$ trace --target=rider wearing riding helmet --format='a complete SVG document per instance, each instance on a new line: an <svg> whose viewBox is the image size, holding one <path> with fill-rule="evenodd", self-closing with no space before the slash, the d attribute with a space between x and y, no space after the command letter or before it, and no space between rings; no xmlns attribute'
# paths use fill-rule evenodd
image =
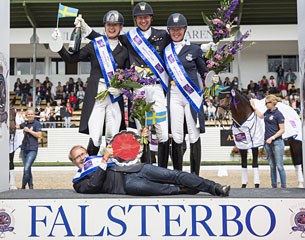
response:
<svg viewBox="0 0 305 240"><path fill-rule="evenodd" d="M170 105L170 125L173 138L172 149L172 154L174 169L182 170L183 150L184 124L184 118L186 121L190 144L190 151L191 172L198 175L200 170L201 156L201 150L200 133L204 132L205 128L202 92L202 81L207 70L203 57L203 53L199 46L192 44L184 37L187 29L187 20L181 13L175 13L170 15L167 21L167 25L168 31L173 42L165 48L164 57L167 69L170 74L171 81L169 93ZM197 76L199 72L200 77Z"/></svg>
<svg viewBox="0 0 305 240"><path fill-rule="evenodd" d="M152 107L155 113L164 116L164 120L153 125L155 126L158 143L158 166L167 167L169 154L168 126L167 105L166 98L164 92L167 90L164 84L168 84L168 79L163 76L168 74L164 70L165 66L162 60L164 47L171 41L168 33L164 30L155 29L151 26L153 19L154 13L151 5L145 2L138 2L133 9L133 16L136 22L137 28L130 30L127 34L118 36L123 45L127 47L129 55L129 59L131 66L135 66L135 69L144 77L158 77L156 84L148 84L139 89L136 89L136 92L140 92L145 91L145 98L148 103L155 102ZM87 38L92 39L99 35L99 34L88 27L86 23L82 20L82 25L84 26ZM147 163L151 163L149 151L145 151L141 160ZM137 40L141 42L141 47L144 46L145 50L135 47L139 43L135 41ZM148 59L143 53L149 52L150 57ZM156 72L162 72L162 76L156 76ZM138 131L141 126L137 124Z"/></svg>
<svg viewBox="0 0 305 240"><path fill-rule="evenodd" d="M106 73L111 71L114 72L115 70L113 66L122 69L129 67L128 52L126 48L120 44L118 37L125 21L122 14L115 10L111 10L104 15L103 22L105 29L105 35L99 35L77 53L69 54L64 47L58 52L64 61L71 63L83 61L91 61L91 69L82 111L79 132L91 135L87 149L89 155L97 155L102 141L104 125L105 123L105 133L106 143L108 143L116 133L125 128L125 124L123 115L124 111L123 99L119 97L121 93L116 90L118 89L108 88L110 94L103 100L95 100L96 94L106 89L106 81L110 81ZM101 54L109 56L109 58L115 61L111 64L105 64L100 56ZM111 69L106 69L105 65L112 66Z"/></svg>

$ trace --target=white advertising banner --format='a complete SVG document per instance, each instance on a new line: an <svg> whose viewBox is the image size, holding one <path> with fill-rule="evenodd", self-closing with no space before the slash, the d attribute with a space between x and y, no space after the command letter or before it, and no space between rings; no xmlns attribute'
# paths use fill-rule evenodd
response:
<svg viewBox="0 0 305 240"><path fill-rule="evenodd" d="M305 226L305 201L301 199L245 199L223 198L210 198L194 198L190 199L176 198L128 198L88 199L58 199L4 200L0 201L0 238L12 240L29 239L54 239L58 240L67 239L89 239L93 240L100 239L185 239L217 239L252 240L257 239L272 240L277 239L294 240L303 238Z"/></svg>
<svg viewBox="0 0 305 240"><path fill-rule="evenodd" d="M8 102L9 98L9 85L8 87L9 79L9 39L10 33L9 28L9 24L10 0L2 0L0 3L0 31L1 35L0 48L0 147L0 192L8 189L9 162L9 136L8 125L9 106Z"/></svg>

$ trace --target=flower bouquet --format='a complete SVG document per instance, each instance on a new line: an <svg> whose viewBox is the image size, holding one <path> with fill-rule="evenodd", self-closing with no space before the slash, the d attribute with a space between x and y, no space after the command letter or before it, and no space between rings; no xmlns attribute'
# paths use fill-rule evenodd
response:
<svg viewBox="0 0 305 240"><path fill-rule="evenodd" d="M218 83L212 80L214 76L219 74L221 71L225 70L228 66L234 59L234 55L238 53L243 47L243 42L249 35L251 31L247 31L245 34L241 34L239 25L241 17L242 9L242 0L241 2L239 12L239 19L237 16L233 18L232 15L236 9L239 3L239 0L220 0L221 7L217 9L215 13L208 17L202 13L203 19L208 26L212 36L213 43L204 56L207 60L207 67L210 71L207 76L205 81L206 87L204 91L204 95L214 95L218 89L219 90L223 89L223 87L219 87ZM234 40L229 41L221 46L219 49L215 48L221 40L225 39L234 37ZM237 24L237 27L232 25ZM207 86L208 84L213 86Z"/></svg>
<svg viewBox="0 0 305 240"><path fill-rule="evenodd" d="M141 88L142 86L140 82L139 83L140 77L133 67L132 69L126 69L125 70L121 69L117 69L114 73L113 75L109 76L110 78L110 87L118 89L122 91L124 89L127 91L131 91L131 89L136 88ZM102 101L108 96L109 92L108 88L98 93L95 98L96 100L100 100Z"/></svg>
<svg viewBox="0 0 305 240"><path fill-rule="evenodd" d="M140 122L142 130L146 125L146 112L152 112L152 107L155 102L150 103L146 103L145 96L145 92L143 91L139 94L135 94L130 98L132 102L130 117L130 118L134 118L138 120ZM144 136L141 136L140 144L148 144L148 137Z"/></svg>
<svg viewBox="0 0 305 240"><path fill-rule="evenodd" d="M212 34L212 38L214 43L217 43L225 38L231 37L235 35L239 29L239 27L235 26L233 28L233 24L238 22L238 17L236 17L232 20L231 21L231 16L234 11L239 3L239 0L223 0L220 2L221 6L221 7L217 9L215 13L208 17L203 13L202 14L204 22L205 22Z"/></svg>
<svg viewBox="0 0 305 240"><path fill-rule="evenodd" d="M234 60L234 56L237 52L243 48L242 44L244 39L245 39L250 35L250 31L247 31L245 34L241 35L238 39L231 42L229 42L225 44L219 49L217 49L214 53L213 51L209 51L205 56L208 60L207 61L207 67L210 71L214 71L217 74L227 68L228 64Z"/></svg>
<svg viewBox="0 0 305 240"><path fill-rule="evenodd" d="M153 75L153 73L146 74L144 78L140 72L140 77L138 81L140 84L145 85L155 84L157 82L157 78Z"/></svg>

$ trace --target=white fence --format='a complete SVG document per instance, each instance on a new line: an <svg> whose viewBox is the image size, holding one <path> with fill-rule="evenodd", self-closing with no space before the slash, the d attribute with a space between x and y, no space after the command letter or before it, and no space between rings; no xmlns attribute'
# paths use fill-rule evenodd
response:
<svg viewBox="0 0 305 240"><path fill-rule="evenodd" d="M47 138L48 136L48 147L43 148L39 148L38 154L35 162L69 162L68 153L72 146L80 144L86 147L88 142L89 136L85 134L81 134L78 132L78 128L48 128L43 130L48 131ZM221 128L217 127L206 127L206 133L202 134L201 135L202 157L202 161L225 161L230 160L230 153L233 147L220 147L220 132ZM189 160L189 147L188 138L186 137L188 149L184 155L184 160ZM15 154L15 162L21 161L19 154L20 150L17 150Z"/></svg>

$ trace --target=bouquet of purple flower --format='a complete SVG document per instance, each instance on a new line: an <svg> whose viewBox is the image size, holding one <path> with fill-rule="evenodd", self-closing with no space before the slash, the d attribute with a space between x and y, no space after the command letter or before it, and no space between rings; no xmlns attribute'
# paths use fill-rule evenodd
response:
<svg viewBox="0 0 305 240"><path fill-rule="evenodd" d="M124 88L126 91L131 91L131 89L137 88L141 88L142 86L140 82L140 77L135 68L130 68L132 69L124 69L126 70L121 69L117 69L114 73L114 74L110 76L110 87L116 88L121 90L121 92ZM103 101L108 95L110 90L106 89L96 95L95 99Z"/></svg>
<svg viewBox="0 0 305 240"><path fill-rule="evenodd" d="M250 33L248 30L245 34L241 35L239 39L233 41L225 44L219 49L217 49L214 53L213 51L209 51L206 55L207 61L207 69L212 70L217 74L227 68L228 64L234 60L234 55L243 48L242 44L244 39L248 37Z"/></svg>
<svg viewBox="0 0 305 240"><path fill-rule="evenodd" d="M238 22L238 18L236 16L232 21L231 19L231 15L235 10L238 4L239 4L239 0L223 0L220 2L221 6L221 7L217 9L215 13L209 17L206 17L202 12L203 18L203 19L208 26L212 34L213 42L216 43L225 38L227 38L233 36L236 32L238 30L237 27L233 27L233 24Z"/></svg>
<svg viewBox="0 0 305 240"><path fill-rule="evenodd" d="M239 4L239 0L221 0L221 7L216 10L216 12L209 17L207 17L202 13L204 21L208 26L211 32L212 38L214 43L217 44L221 40L227 38L234 37L235 40L229 41L223 45L220 49L210 47L204 56L208 59L207 62L207 68L211 71L213 71L217 74L227 68L228 64L234 60L234 55L243 48L242 42L249 36L250 32L248 30L245 34L241 34L239 26L233 26L234 22L238 24L238 16L231 20L231 16L236 9L237 5ZM240 9L240 15L241 13L241 7Z"/></svg>
<svg viewBox="0 0 305 240"><path fill-rule="evenodd" d="M143 91L139 94L135 94L131 95L127 94L126 95L132 102L130 117L131 118L137 119L140 122L142 129L146 126L146 112L153 112L152 107L155 102L150 103L146 103L145 96L145 92ZM145 137L141 136L140 144L148 144L148 137Z"/></svg>
<svg viewBox="0 0 305 240"><path fill-rule="evenodd" d="M135 69L138 73L139 78L138 82L143 85L147 85L154 84L157 82L157 78L155 76L149 68L143 68L138 66L134 66Z"/></svg>

